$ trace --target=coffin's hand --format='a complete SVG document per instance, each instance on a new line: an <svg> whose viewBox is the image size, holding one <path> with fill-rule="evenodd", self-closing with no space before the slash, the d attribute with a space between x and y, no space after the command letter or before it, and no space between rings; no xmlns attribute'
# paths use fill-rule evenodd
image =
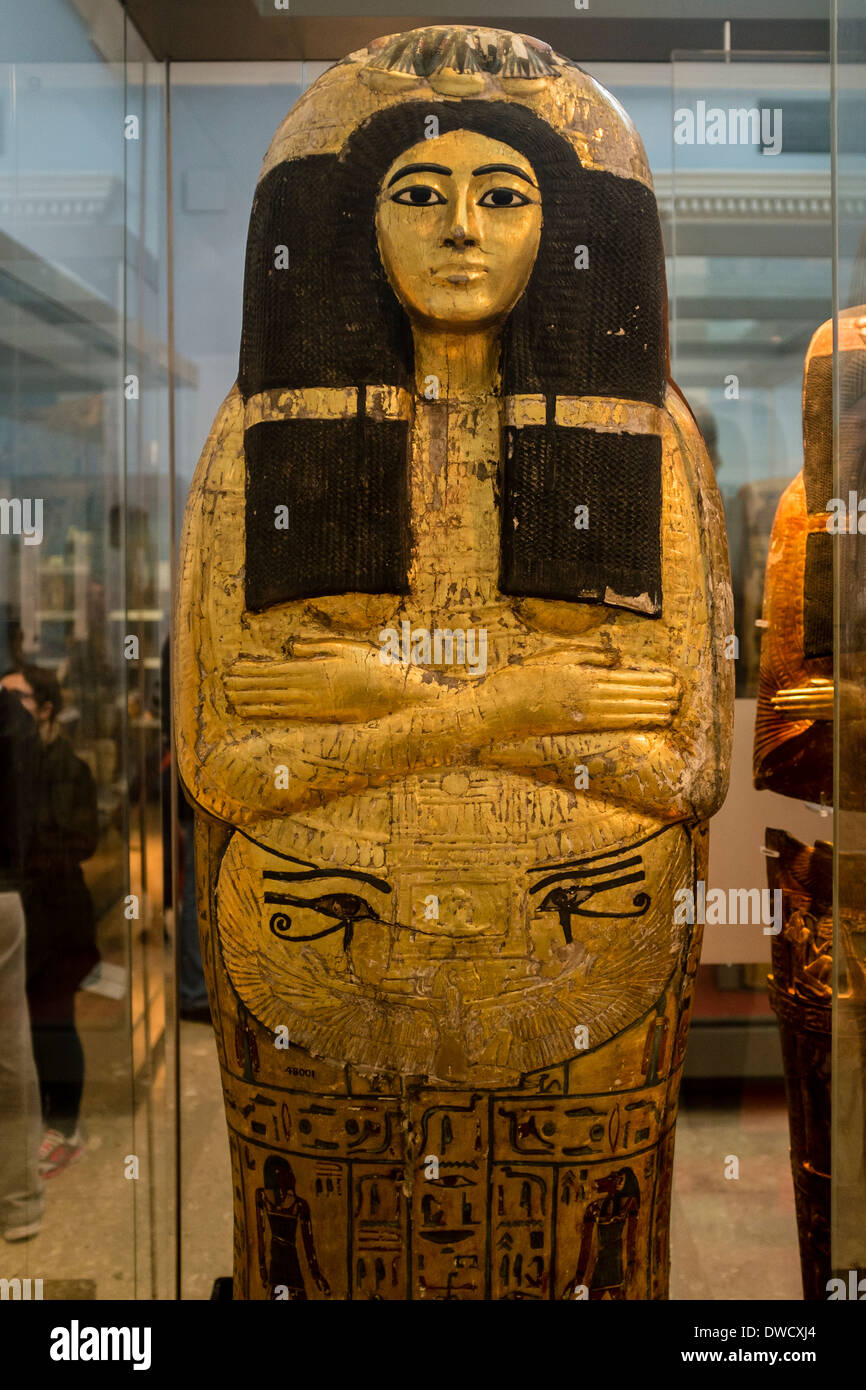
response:
<svg viewBox="0 0 866 1390"><path fill-rule="evenodd" d="M821 678L813 678L800 686L778 689L771 701L772 707L782 717L794 720L833 720L834 684L832 680Z"/></svg>
<svg viewBox="0 0 866 1390"><path fill-rule="evenodd" d="M604 648L570 646L540 653L518 666L505 667L489 679L489 696L492 710L491 729L495 736L514 739L530 735L608 731L670 726L680 698L679 683L672 672L633 669L614 666L618 655Z"/></svg>
<svg viewBox="0 0 866 1390"><path fill-rule="evenodd" d="M235 710L248 719L269 720L359 723L375 719L402 707L434 696L419 669L381 660L379 649L365 643L336 640L296 640L291 659L281 661L246 659L236 660L225 680L226 693Z"/></svg>

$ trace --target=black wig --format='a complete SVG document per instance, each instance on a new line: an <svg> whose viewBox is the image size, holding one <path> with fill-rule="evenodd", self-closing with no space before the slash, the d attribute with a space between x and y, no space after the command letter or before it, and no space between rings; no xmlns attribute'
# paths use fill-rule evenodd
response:
<svg viewBox="0 0 866 1390"><path fill-rule="evenodd" d="M273 388L359 388L357 416L340 420L290 419L258 423L246 431L246 603L254 611L292 599L352 591L406 593L411 539L408 494L408 422L365 416L365 385L413 388L413 349L409 321L384 275L376 241L375 208L380 182L395 157L424 138L426 118L436 115L440 133L466 128L510 144L531 161L540 183L543 223L538 255L526 289L502 329L502 393L543 395L547 402L547 424L506 428L503 450L500 589L507 594L635 605L642 597L651 616L660 613L661 440L657 434L611 433L555 424L555 397L616 397L662 406L666 388L666 291L661 233L654 195L643 183L583 167L574 149L548 123L513 101L406 101L370 118L352 134L341 153L289 160L274 167L256 188L248 237L239 384L244 399ZM290 529L275 529L274 508L289 506ZM589 528L574 529L575 505L589 508ZM276 247L288 248L289 270L275 268ZM588 269L575 269L576 248L588 249Z"/></svg>

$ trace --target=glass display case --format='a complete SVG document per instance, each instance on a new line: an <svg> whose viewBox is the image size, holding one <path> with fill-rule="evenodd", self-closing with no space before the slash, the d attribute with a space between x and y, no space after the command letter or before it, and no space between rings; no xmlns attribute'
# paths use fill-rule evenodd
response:
<svg viewBox="0 0 866 1390"><path fill-rule="evenodd" d="M57 811L55 856L37 857L28 870L28 991L47 1133L53 1135L58 1183L40 1183L33 1214L42 1227L32 1241L2 1246L20 1276L41 1279L44 1298L166 1298L173 1289L173 973L165 920L160 769L164 748L160 711L160 661L167 630L171 552L168 481L166 285L163 72L144 58L119 9L103 7L95 45L74 6L39 6L27 15L9 4L2 19L21 60L4 63L0 223L5 301L2 416L3 536L4 670L53 680L54 747L67 750L81 794ZM89 794L95 807L81 869L65 868ZM57 1191L69 1162L76 1194ZM41 791L40 817L59 788ZM40 1152L44 1172L52 1155Z"/></svg>

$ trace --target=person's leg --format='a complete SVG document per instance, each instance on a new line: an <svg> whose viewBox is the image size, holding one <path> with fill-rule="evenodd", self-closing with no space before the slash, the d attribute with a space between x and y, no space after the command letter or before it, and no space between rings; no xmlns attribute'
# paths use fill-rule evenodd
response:
<svg viewBox="0 0 866 1390"><path fill-rule="evenodd" d="M84 1082L84 1054L74 1020L74 997L55 1002L68 1016L47 1025L40 1025L34 1034L37 1047L43 1105L43 1117L46 1128L57 1130L67 1141L76 1134Z"/></svg>
<svg viewBox="0 0 866 1390"><path fill-rule="evenodd" d="M34 995L28 990L28 998L30 1010L33 1052L39 1088L43 1128L47 1122L45 1118L50 1108L50 1099L48 1082L50 1061L50 1050L46 1045L46 1030L35 1015Z"/></svg>
<svg viewBox="0 0 866 1390"><path fill-rule="evenodd" d="M18 893L0 893L0 1230L11 1239L17 1232L39 1227L43 1205L43 1185L39 1175L38 1159L42 1125L39 1090L33 1052L25 986L25 918Z"/></svg>
<svg viewBox="0 0 866 1390"><path fill-rule="evenodd" d="M35 1055L40 1083L43 1119L46 1130L58 1133L66 1141L77 1139L78 1122L84 1081L84 1053L75 1022L77 987L92 962L88 954L72 952L65 956L55 955L29 984L28 989Z"/></svg>

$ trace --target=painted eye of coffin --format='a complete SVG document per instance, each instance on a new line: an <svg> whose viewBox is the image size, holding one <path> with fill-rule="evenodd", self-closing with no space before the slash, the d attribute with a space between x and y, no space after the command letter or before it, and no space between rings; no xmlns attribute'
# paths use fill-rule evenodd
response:
<svg viewBox="0 0 866 1390"><path fill-rule="evenodd" d="M290 905L334 920L333 924L314 932L293 931L293 918L284 912L274 913L270 919L270 930L280 938L293 941L308 941L323 938L341 930L344 934L344 946L351 945L353 923L364 920L377 922L381 920L373 907L362 897L349 893L334 893L322 895L314 899L308 899L287 893L267 892L265 896L265 902Z"/></svg>
<svg viewBox="0 0 866 1390"><path fill-rule="evenodd" d="M645 892L636 893L631 900L633 905L631 909L615 911L605 911L594 905L585 911L582 905L595 895L643 878L643 873L588 887L579 883L560 886L550 891L541 903L537 911L556 913L559 917L566 945L572 942L572 917L623 919L642 916L647 910L651 901L650 896Z"/></svg>
<svg viewBox="0 0 866 1390"><path fill-rule="evenodd" d="M623 897L583 906L596 896L646 881L642 856L635 854L606 865L593 867L585 866L546 875L530 889L530 897L548 889L535 910L539 913L555 913L559 918L565 944L570 945L573 941L572 918L605 919L622 919L640 917L646 913L651 903L651 896L642 890L628 897L629 906L621 905Z"/></svg>
<svg viewBox="0 0 866 1390"><path fill-rule="evenodd" d="M532 200L516 190L503 187L498 187L486 191L478 201L479 206L498 208L511 208L528 205Z"/></svg>
<svg viewBox="0 0 866 1390"><path fill-rule="evenodd" d="M439 191L429 185L416 185L410 187L406 187L392 195L391 201L404 205L427 207L435 205L444 205L447 200Z"/></svg>

